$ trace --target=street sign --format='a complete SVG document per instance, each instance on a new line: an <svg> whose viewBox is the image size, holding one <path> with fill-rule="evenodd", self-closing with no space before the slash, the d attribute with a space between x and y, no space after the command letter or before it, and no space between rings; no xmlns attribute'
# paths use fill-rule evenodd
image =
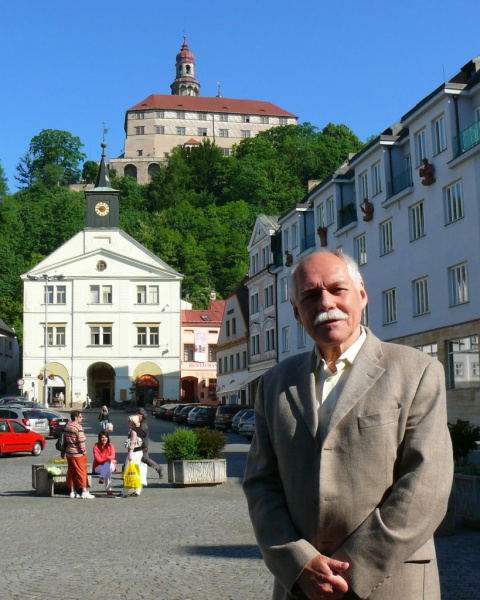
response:
<svg viewBox="0 0 480 600"><path fill-rule="evenodd" d="M21 388L24 386L24 380L22 379L18 379L17 381L17 385L20 389Z"/></svg>

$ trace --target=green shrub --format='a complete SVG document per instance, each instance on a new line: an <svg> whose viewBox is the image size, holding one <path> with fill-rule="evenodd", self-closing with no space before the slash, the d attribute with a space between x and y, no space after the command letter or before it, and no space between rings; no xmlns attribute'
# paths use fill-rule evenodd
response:
<svg viewBox="0 0 480 600"><path fill-rule="evenodd" d="M177 428L173 433L163 434L162 438L164 446L164 453L168 463L176 460L192 460L201 458L198 448L198 442L197 437L194 432L185 428Z"/></svg>
<svg viewBox="0 0 480 600"><path fill-rule="evenodd" d="M455 424L448 423L448 426L452 441L454 459L456 464L460 466L468 463L468 456L473 450L477 449L477 441L480 441L480 427L475 426L467 421L458 419Z"/></svg>
<svg viewBox="0 0 480 600"><path fill-rule="evenodd" d="M223 451L227 442L226 436L221 431L212 431L207 428L199 428L194 430L194 434L196 435L199 454L206 459L212 459L221 458L223 455Z"/></svg>
<svg viewBox="0 0 480 600"><path fill-rule="evenodd" d="M227 441L226 437L222 432L216 431L211 431L206 428L196 429L194 431L184 428L177 428L173 433L163 434L162 438L164 446L164 453L168 463L177 460L187 460L210 459L221 458Z"/></svg>

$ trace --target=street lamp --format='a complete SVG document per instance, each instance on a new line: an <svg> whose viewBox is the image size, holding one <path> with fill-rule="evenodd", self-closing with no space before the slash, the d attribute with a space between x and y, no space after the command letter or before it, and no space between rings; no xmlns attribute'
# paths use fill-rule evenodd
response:
<svg viewBox="0 0 480 600"><path fill-rule="evenodd" d="M40 276L32 275L26 275L31 280L44 280L44 294L45 314L44 337L44 361L43 392L43 401L46 408L48 408L48 377L47 373L48 359L48 307L49 301L48 286L48 282L54 280L63 280L65 275L49 275L45 273Z"/></svg>

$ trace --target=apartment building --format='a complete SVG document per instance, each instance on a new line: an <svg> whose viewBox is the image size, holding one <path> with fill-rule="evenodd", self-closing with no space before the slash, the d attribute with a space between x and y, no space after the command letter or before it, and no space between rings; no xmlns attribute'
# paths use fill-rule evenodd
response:
<svg viewBox="0 0 480 600"><path fill-rule="evenodd" d="M480 423L480 363L478 341L480 330L480 305L477 301L480 284L480 73L480 56L468 62L451 80L442 84L405 114L399 122L390 127L323 181L315 185L299 205L279 218L284 252L288 249L290 266L306 254L320 248L338 249L354 256L358 263L368 291L369 301L363 320L381 339L413 346L438 358L445 367L448 396L449 420L468 419ZM289 330L290 342L282 345L278 359L304 350L302 335L288 305L288 267L284 259L284 264L276 268L278 295L278 317L281 331ZM293 228L298 244L293 243Z"/></svg>
<svg viewBox="0 0 480 600"><path fill-rule="evenodd" d="M254 402L250 392L251 375L248 370L249 329L248 324L248 290L243 280L225 301L225 310L219 334L217 347L218 397L221 404L249 404Z"/></svg>
<svg viewBox="0 0 480 600"><path fill-rule="evenodd" d="M186 309L182 310L181 341L183 352L181 367L181 397L184 402L200 402L205 404L214 405L218 404L217 386L217 362L216 355L219 332L225 308L225 301L216 299L216 293L212 292L208 309L202 310Z"/></svg>

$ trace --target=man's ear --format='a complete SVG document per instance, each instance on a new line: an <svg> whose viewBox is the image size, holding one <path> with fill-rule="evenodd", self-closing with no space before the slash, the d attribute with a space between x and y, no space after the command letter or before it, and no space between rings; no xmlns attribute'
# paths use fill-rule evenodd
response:
<svg viewBox="0 0 480 600"><path fill-rule="evenodd" d="M368 298L363 281L360 288L361 304L362 311L367 305L368 303Z"/></svg>

